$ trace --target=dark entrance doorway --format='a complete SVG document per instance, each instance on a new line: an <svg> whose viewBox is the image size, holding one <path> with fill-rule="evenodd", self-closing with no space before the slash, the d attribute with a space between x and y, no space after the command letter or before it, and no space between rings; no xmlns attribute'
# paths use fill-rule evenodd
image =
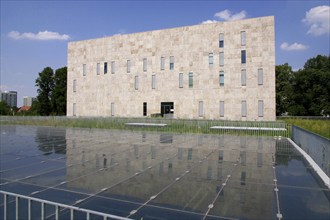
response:
<svg viewBox="0 0 330 220"><path fill-rule="evenodd" d="M171 114L173 115L174 111L174 102L161 102L161 114L164 118L164 114L165 116Z"/></svg>
<svg viewBox="0 0 330 220"><path fill-rule="evenodd" d="M147 116L147 102L143 102L143 116Z"/></svg>

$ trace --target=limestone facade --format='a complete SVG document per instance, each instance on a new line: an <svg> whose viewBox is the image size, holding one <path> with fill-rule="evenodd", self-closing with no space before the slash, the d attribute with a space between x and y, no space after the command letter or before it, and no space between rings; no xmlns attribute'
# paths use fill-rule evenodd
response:
<svg viewBox="0 0 330 220"><path fill-rule="evenodd" d="M161 103L173 103L171 107L174 118L195 118L232 120L265 121L275 121L275 54L274 31L274 17L270 16L243 20L199 25L121 35L68 43L68 50L67 116L75 116L147 117L156 113L167 113L169 109L163 110Z"/></svg>

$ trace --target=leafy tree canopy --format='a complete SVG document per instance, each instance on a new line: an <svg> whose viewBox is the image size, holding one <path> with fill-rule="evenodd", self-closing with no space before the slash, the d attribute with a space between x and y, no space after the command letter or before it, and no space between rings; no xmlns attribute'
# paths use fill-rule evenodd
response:
<svg viewBox="0 0 330 220"><path fill-rule="evenodd" d="M306 62L303 69L294 72L291 67L287 64L276 66L276 106L277 108L276 112L278 116L286 112L290 115L305 116L313 116L330 115L330 56L324 56L318 55L318 56L310 59Z"/></svg>

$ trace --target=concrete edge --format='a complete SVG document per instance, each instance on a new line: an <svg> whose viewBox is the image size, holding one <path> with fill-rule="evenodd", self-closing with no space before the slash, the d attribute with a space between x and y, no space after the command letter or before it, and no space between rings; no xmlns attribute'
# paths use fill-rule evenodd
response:
<svg viewBox="0 0 330 220"><path fill-rule="evenodd" d="M324 183L328 188L329 190L330 188L330 179L325 173L316 163L307 153L303 150L293 141L289 138L288 137L289 142L299 151L312 167L313 169L318 175Z"/></svg>

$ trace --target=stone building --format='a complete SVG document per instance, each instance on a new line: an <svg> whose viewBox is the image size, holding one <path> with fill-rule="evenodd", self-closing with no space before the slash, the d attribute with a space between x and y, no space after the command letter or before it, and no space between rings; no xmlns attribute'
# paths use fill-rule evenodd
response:
<svg viewBox="0 0 330 220"><path fill-rule="evenodd" d="M275 57L274 34L274 17L270 16L242 20L204 24L138 33L121 35L69 43L68 50L67 116L104 116L127 117L143 117L158 114L178 118L262 121L270 121L275 120Z"/></svg>

